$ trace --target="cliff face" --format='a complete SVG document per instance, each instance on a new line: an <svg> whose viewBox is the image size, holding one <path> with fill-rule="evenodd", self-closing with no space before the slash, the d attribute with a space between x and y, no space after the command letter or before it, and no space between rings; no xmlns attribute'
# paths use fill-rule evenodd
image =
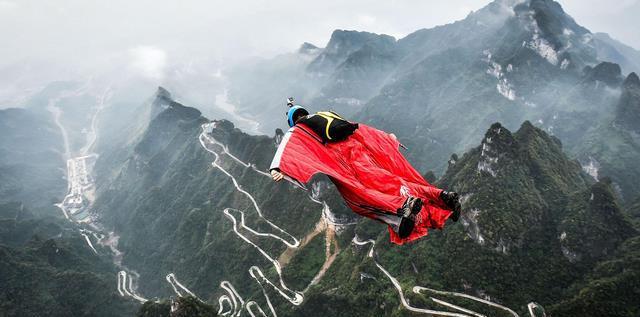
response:
<svg viewBox="0 0 640 317"><path fill-rule="evenodd" d="M631 73L624 81L622 94L616 110L616 123L620 125L621 127L637 134L640 133L640 80L635 73Z"/></svg>

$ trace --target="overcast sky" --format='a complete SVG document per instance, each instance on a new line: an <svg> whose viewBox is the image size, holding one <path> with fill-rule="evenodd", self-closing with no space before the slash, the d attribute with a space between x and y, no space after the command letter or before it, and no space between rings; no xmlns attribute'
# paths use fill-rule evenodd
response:
<svg viewBox="0 0 640 317"><path fill-rule="evenodd" d="M153 75L158 66L186 59L223 59L272 54L293 50L306 40L323 47L334 29L350 29L371 31L401 37L418 29L452 22L463 18L472 10L476 10L490 2L481 0L228 0L38 0L0 0L0 70L34 60L49 66L54 65L75 68L89 67L120 58L129 58L132 65ZM578 23L593 31L606 32L629 45L640 48L640 22L640 0L560 0L565 9ZM8 80L0 73L0 85Z"/></svg>

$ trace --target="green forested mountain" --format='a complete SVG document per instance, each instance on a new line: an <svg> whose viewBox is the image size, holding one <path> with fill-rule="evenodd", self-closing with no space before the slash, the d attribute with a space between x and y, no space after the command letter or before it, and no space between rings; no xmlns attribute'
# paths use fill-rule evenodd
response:
<svg viewBox="0 0 640 317"><path fill-rule="evenodd" d="M636 180L640 177L640 167L637 162L640 157L640 81L635 73L631 73L623 82L621 95L612 113L604 118L595 126L588 130L582 138L576 150L580 159L591 167L592 172L597 177L608 177L612 179L615 186L627 203L637 198L640 192L640 186Z"/></svg>
<svg viewBox="0 0 640 317"><path fill-rule="evenodd" d="M550 308L556 316L635 316L639 314L638 298L640 294L637 287L640 282L640 253L639 239L637 236L624 242L611 258L601 262L581 280L573 285L568 292L569 297Z"/></svg>
<svg viewBox="0 0 640 317"><path fill-rule="evenodd" d="M120 245L125 252L124 262L141 273L141 292L150 296L167 296L172 293L170 285L165 282L165 274L174 273L194 291L202 296L218 293L217 285L228 272L239 271L228 277L246 276L248 267L240 269L244 264L264 262L258 254L231 231L231 224L223 212L224 208L230 207L248 212L246 223L266 231L265 223L256 217L250 200L236 190L230 178L224 173L211 165L215 157L204 149L199 139L203 124L208 122L198 111L172 101L168 108L156 116L139 142L131 149L130 156L117 170L113 182L100 185L97 199L94 206L106 224L121 232ZM270 179L245 166L233 163L226 155L221 165L236 177L237 182L255 198L266 217L277 223L284 222L285 229L298 237L312 229L319 219L321 207L310 200L304 192L285 184L273 186ZM256 164L259 169L265 170L275 150L274 139L265 136L251 137L234 128L229 121L220 121L212 133L215 139L229 147L229 151L239 158ZM262 242L277 252L284 252L284 246L265 238ZM99 162L96 167L101 174L112 165ZM240 257L231 256L239 253L244 254Z"/></svg>
<svg viewBox="0 0 640 317"><path fill-rule="evenodd" d="M0 111L0 164L0 203L19 202L24 202L31 211L47 213L54 209L53 205L66 191L65 171L66 165L64 155L64 149L62 137L59 130L46 113L40 113L24 109L11 108Z"/></svg>
<svg viewBox="0 0 640 317"><path fill-rule="evenodd" d="M140 272L140 292L147 297L168 297L176 293L164 277L171 273L199 299L191 299L196 308L206 313L206 305L232 311L258 308L245 303L253 301L266 311L269 307L261 285L279 315L296 316L408 315L408 311L401 303L396 289L377 263L400 283L404 295L414 307L434 307L429 297L410 291L415 286L461 292L493 300L525 315L528 303L536 301L550 312L561 311L563 301L580 301L575 295L604 262L614 260L637 233L617 201L610 181L595 182L582 169L579 163L566 157L558 139L526 122L514 134L500 124L492 125L479 146L451 159L447 171L437 184L464 194L463 218L459 224L450 223L443 232L433 231L427 238L403 247L391 246L383 225L351 216L334 193L328 192L322 181L310 194L288 184L277 184L258 172L266 169L275 149L275 138L245 135L227 121L214 121L212 125L195 110L173 102L153 119L137 144L129 147L129 156L115 172L112 182L102 184L95 206L105 222L121 235L120 246L125 253L124 264ZM282 281L289 290L305 291L301 306L294 306L269 285L260 283L254 265L272 282L279 286L279 277L269 259L278 259L282 266ZM308 198L309 194L330 202L331 215L347 221L360 220L354 225L336 225L318 229L322 207ZM292 239L268 224L265 218L303 242L299 248L288 248L278 239L257 236L247 228L278 235L286 241ZM503 315L505 311L442 295L442 299L488 314ZM169 309L166 304L146 304L137 314L146 316ZM374 259L367 257L369 247L353 245L354 236L361 241L372 239L376 242ZM230 284L246 305L232 305L224 300ZM231 175L239 187L253 197L265 219L259 217L249 197L235 187ZM332 258L325 273L309 286L328 258ZM238 227L242 210L248 228Z"/></svg>
<svg viewBox="0 0 640 317"><path fill-rule="evenodd" d="M281 316L411 315L409 308L449 310L433 301L431 297L492 316L509 316L508 311L446 294L431 293L427 289L464 293L498 303L526 316L529 302L536 302L553 315L576 314L599 302L635 304L634 292L602 292L606 288L627 288L635 279L634 256L637 232L628 216L635 212L633 203L624 209L618 200L614 184L606 177L597 182L563 152L560 140L526 121L514 134L500 124L493 124L476 147L449 160L447 171L437 182L439 186L460 192L463 196L463 216L460 224L449 223L444 231L433 231L425 239L401 247L390 245L384 225L353 216L324 180L317 181L307 193L287 183L275 184L264 173L275 151L277 138L247 135L225 120L209 121L194 109L173 101L167 91L160 90L151 105L163 104L135 140L118 148L120 161L101 156L96 164L97 175L111 175L101 179L93 208L107 231L114 231L120 236L118 247L124 253L123 264L139 272L138 291L146 297L164 299L138 308L139 316L166 316L171 305L179 307L174 314L208 316L218 312L269 311L271 306ZM7 206L1 233L5 263L5 294L25 294L32 290L48 289L52 301L38 300L54 307L56 314L81 309L80 315L99 311L106 316L131 314L133 303L117 296L115 289L116 271L105 249L97 257L72 227L57 220L32 219L19 203ZM25 289L19 278L44 275L56 276ZM39 311L42 305L10 306L14 315ZM61 305L69 297L81 300L83 304ZM619 316L634 316L633 309L619 310ZM298 305L291 305L297 293L305 297ZM394 283L398 283L408 306L404 305ZM354 244L370 239L376 246ZM309 197L329 203L324 207ZM169 300L180 293L180 301ZM282 267L279 274L273 261Z"/></svg>
<svg viewBox="0 0 640 317"><path fill-rule="evenodd" d="M81 228L65 219L59 208L54 205L63 199L67 191L67 173L65 137L56 123L55 115L45 108L61 87L54 85L32 99L30 107L0 110L0 202L0 316L115 316L132 315L137 307L134 303L119 296L117 289L117 268L113 263L111 251L105 247L89 245L89 240L95 237L82 236ZM85 136L80 136L74 140L82 140Z"/></svg>
<svg viewBox="0 0 640 317"><path fill-rule="evenodd" d="M35 217L22 204L16 203L0 204L0 316L124 316L133 314L135 307L133 303L118 296L116 290L116 268L112 265L110 255L98 256L92 251L78 231L69 223L55 217Z"/></svg>

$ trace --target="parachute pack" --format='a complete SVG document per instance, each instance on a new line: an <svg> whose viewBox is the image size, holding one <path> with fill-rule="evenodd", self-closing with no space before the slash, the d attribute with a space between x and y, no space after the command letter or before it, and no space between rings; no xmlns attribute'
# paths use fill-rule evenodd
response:
<svg viewBox="0 0 640 317"><path fill-rule="evenodd" d="M323 111L308 116L299 122L313 130L316 134L322 138L323 143L341 141L353 134L358 127L358 123L352 123L344 119L336 113L331 111Z"/></svg>

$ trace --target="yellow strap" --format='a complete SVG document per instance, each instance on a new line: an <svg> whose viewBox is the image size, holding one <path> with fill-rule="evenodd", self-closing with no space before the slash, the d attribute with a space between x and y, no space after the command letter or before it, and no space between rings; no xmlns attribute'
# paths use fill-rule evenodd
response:
<svg viewBox="0 0 640 317"><path fill-rule="evenodd" d="M325 132L328 139L330 140L332 139L329 133L330 124L331 124L334 119L333 117L327 117L326 132Z"/></svg>
<svg viewBox="0 0 640 317"><path fill-rule="evenodd" d="M317 112L317 114L323 117L328 118L330 117L331 118L337 119L344 120L344 119L335 113L333 112Z"/></svg>
<svg viewBox="0 0 640 317"><path fill-rule="evenodd" d="M316 113L318 115L326 119L327 119L327 126L325 130L325 134L326 132L328 140L333 140L329 134L329 128L334 119L345 120L337 114L333 112L327 111L321 111Z"/></svg>
<svg viewBox="0 0 640 317"><path fill-rule="evenodd" d="M327 119L326 130L325 132L328 139L331 140L332 140L331 135L330 137L329 131L330 125L334 119L345 120L338 115L332 112L317 112L317 114L326 119Z"/></svg>

